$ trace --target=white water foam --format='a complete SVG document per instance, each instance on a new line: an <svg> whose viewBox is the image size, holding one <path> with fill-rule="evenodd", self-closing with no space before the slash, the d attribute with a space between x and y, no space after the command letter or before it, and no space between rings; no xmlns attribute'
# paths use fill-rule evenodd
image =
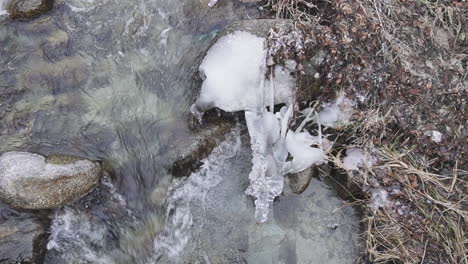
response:
<svg viewBox="0 0 468 264"><path fill-rule="evenodd" d="M116 263L113 255L109 249L109 240L108 236L111 231L104 221L97 219L95 215L91 214L80 209L69 206L57 211L51 226L49 241L47 245L47 250L54 250L60 254L61 258L69 263L86 263L105 264ZM133 214L127 207L125 198L119 194L108 178L104 178L102 184L106 186L109 194L109 201L116 207L123 210L124 215L134 218Z"/></svg>
<svg viewBox="0 0 468 264"><path fill-rule="evenodd" d="M109 256L98 253L106 247L105 238L108 231L104 224L99 224L93 223L88 216L77 210L70 208L65 208L62 212L57 214L51 227L51 233L47 247L48 250L56 250L61 253L65 260L70 261L70 263L77 263L76 261L81 259L81 263L89 263L104 264L113 263L111 258Z"/></svg>
<svg viewBox="0 0 468 264"><path fill-rule="evenodd" d="M204 204L207 194L223 180L220 175L219 171L223 168L223 164L229 159L234 157L241 147L240 134L240 129L235 129L227 138L223 143L216 147L207 159L203 160L204 164L198 172L192 173L187 179L175 179L169 190L165 203L166 209L166 223L164 229L157 237L154 242L155 253L159 256L166 255L170 258L177 257L184 249L191 238L190 236L197 227L193 220L191 209L193 203L196 207L200 204Z"/></svg>

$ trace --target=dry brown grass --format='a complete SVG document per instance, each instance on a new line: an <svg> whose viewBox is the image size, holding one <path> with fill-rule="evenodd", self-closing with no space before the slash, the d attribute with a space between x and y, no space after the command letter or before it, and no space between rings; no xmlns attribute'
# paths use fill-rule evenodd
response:
<svg viewBox="0 0 468 264"><path fill-rule="evenodd" d="M406 146L407 142L397 135L390 137L395 144L390 145L383 143L382 138L387 136L388 131L385 125L389 114L383 114L377 109L358 113L355 122L347 134L351 147L366 149L379 159L378 165L348 174L350 183L359 186L364 193L366 198L360 200L355 203L363 209L363 219L365 244L367 259L374 263L468 263L468 248L467 220L468 214L468 172L454 167L452 171L443 175L436 173L430 172L431 161L415 155L411 149ZM385 207L375 211L372 207L372 198L369 191L373 188L385 189L389 195L389 202ZM342 152L338 152L331 160L335 166L346 171L342 162Z"/></svg>
<svg viewBox="0 0 468 264"><path fill-rule="evenodd" d="M467 227L468 205L468 175L462 147L466 130L464 126L466 102L458 99L467 96L468 32L468 6L461 2L420 0L408 1L386 0L329 1L307 0L268 0L266 5L274 11L277 18L292 18L305 35L311 31L319 45L328 45L329 53L336 57L331 61L340 63L340 56L360 57L358 66L345 68L351 70L360 69L352 74L347 72L348 83L333 78L321 83L325 90L343 89L349 94L356 92L367 92L370 98L356 113L354 123L341 134L348 147L357 147L369 150L380 159L377 166L352 173L348 180L359 187L367 198L354 202L363 209L364 236L366 245L365 259L372 263L437 263L468 264L468 240ZM440 152L441 146L435 144L421 134L428 125L428 119L435 128L451 127L445 133L447 138L444 144L453 153L445 154ZM374 188L381 188L389 192L389 202L384 208L373 210L370 192ZM341 151L332 161L336 167L343 168ZM352 40L353 36L371 36L365 41ZM373 91L378 88L384 91L384 101ZM380 69L389 69L383 73L373 69L373 59ZM365 89L365 82L372 83L375 87ZM332 76L341 76L342 67ZM379 84L373 80L380 78L384 79ZM326 70L333 70L334 66L327 65ZM363 90L356 90L356 83ZM407 99L415 97L415 101Z"/></svg>
<svg viewBox="0 0 468 264"><path fill-rule="evenodd" d="M389 180L379 178L378 172L386 171L391 180L399 183L401 193L392 198L396 200L404 200L412 209L400 215L398 211L398 206L393 203L390 207L377 212L366 219L368 229L367 236L367 245L368 251L376 262L384 262L390 259L396 259L406 263L429 263L429 259L433 262L445 260L449 263L468 263L466 247L467 238L464 232L466 219L468 215L466 208L468 186L466 179L467 173L462 171L454 171L452 175L439 175L428 172L425 166L410 156L412 152L402 153L394 149L383 148L378 151L382 164L370 172L372 178L382 183ZM442 255L433 255L425 262L428 244L434 248L441 247L446 252ZM433 250L434 254L440 254L438 250ZM421 249L424 244L424 250L421 255ZM386 250L379 250L383 245Z"/></svg>

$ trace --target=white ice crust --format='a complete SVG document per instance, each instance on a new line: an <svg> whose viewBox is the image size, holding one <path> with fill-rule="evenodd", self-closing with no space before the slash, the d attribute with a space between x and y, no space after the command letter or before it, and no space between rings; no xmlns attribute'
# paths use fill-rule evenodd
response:
<svg viewBox="0 0 468 264"><path fill-rule="evenodd" d="M225 111L232 112L246 110L256 110L258 106L271 100L270 94L266 94L262 99L262 92L260 88L265 80L265 58L266 54L264 46L265 39L256 36L244 31L237 31L232 34L223 37L214 44L209 51L200 66L200 71L204 79L199 97L191 110L194 115L200 119L204 111L217 107ZM274 82L277 86L275 90L275 103L286 102L292 100L292 85L294 81L287 69L279 66L275 71ZM266 85L269 86L270 82L266 80Z"/></svg>
<svg viewBox="0 0 468 264"><path fill-rule="evenodd" d="M0 0L0 16L5 15L7 15L8 14L6 10L7 0Z"/></svg>
<svg viewBox="0 0 468 264"><path fill-rule="evenodd" d="M371 168L377 162L376 158L371 155L363 150L361 149L351 148L353 149L348 149L346 152L346 157L344 157L343 161L343 165L345 169L350 171L353 170L358 170L361 168L367 168L365 167Z"/></svg>
<svg viewBox="0 0 468 264"><path fill-rule="evenodd" d="M302 171L313 165L317 165L326 162L326 152L322 145L326 140L321 136L312 136L304 130L305 122L313 120L310 115L296 131L288 129L293 113L293 90L295 82L291 74L291 67L275 66L275 73L266 71L266 58L265 39L253 35L247 32L238 31L223 37L209 50L200 67L204 80L199 97L191 109L192 113L201 121L204 111L217 107L227 112L240 111L245 111L245 117L250 136L253 159L252 171L249 175L250 184L245 193L254 197L256 209L255 216L258 222L263 222L267 221L275 198L282 193L284 181L283 176L288 173L294 173ZM281 103L287 104L280 111L274 112L274 106ZM287 161L288 155L293 157L291 161ZM286 65L296 65L292 61Z"/></svg>
<svg viewBox="0 0 468 264"><path fill-rule="evenodd" d="M327 103L323 104L323 110L318 113L318 120L322 125L333 128L339 129L348 124L352 116L353 112L353 105L351 101L344 96L346 95L342 94L332 103Z"/></svg>

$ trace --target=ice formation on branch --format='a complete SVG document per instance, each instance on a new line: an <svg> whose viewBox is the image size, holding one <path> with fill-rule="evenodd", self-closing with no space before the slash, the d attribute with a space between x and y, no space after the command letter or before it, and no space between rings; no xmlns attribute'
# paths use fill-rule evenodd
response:
<svg viewBox="0 0 468 264"><path fill-rule="evenodd" d="M306 122L313 120L309 115L296 131L289 130L289 124L293 115L293 94L294 80L291 76L291 67L276 66L274 74L270 73L270 78L266 80L266 58L265 39L258 37L246 32L237 31L220 39L210 50L200 66L200 70L205 76L199 97L191 109L192 113L200 120L206 110L217 107L226 111L245 111L245 117L250 136L253 159L252 171L249 175L250 183L246 193L254 197L256 210L255 216L258 222L266 222L274 200L282 192L284 183L283 176L288 173L293 173L302 171L313 165L322 164L326 159L326 149L323 143L328 142L320 136L311 136L307 131L303 131ZM279 112L274 113L274 104L286 103ZM287 161L289 153L294 159ZM291 62L286 64L295 65Z"/></svg>

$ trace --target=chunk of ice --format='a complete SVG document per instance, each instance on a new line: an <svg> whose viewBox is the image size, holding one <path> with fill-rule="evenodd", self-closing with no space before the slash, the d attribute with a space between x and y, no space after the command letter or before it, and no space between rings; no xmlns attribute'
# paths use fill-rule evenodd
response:
<svg viewBox="0 0 468 264"><path fill-rule="evenodd" d="M217 5L215 4L219 1L217 0L211 0L208 4L209 7L213 7L215 5Z"/></svg>
<svg viewBox="0 0 468 264"><path fill-rule="evenodd" d="M372 198L372 206L371 204L374 213L380 208L385 208L385 207L390 205L390 201L388 199L388 193L385 189L381 188L379 188L371 190Z"/></svg>
<svg viewBox="0 0 468 264"><path fill-rule="evenodd" d="M276 115L270 112L256 113L250 111L246 111L245 115L250 136L253 156L253 165L251 173L249 175L250 185L246 191L247 194L256 198L255 202L256 210L255 216L258 222L263 222L267 221L274 199L281 194L284 184L283 176L288 173L294 173L302 171L313 165L323 164L326 160L326 156L322 146L323 140L319 137L311 136L307 131L301 131L295 132L288 129L288 125L292 116L292 105L289 108L283 107ZM293 157L292 161L287 161L288 153ZM312 147L312 145L319 145L319 147Z"/></svg>
<svg viewBox="0 0 468 264"><path fill-rule="evenodd" d="M326 159L325 153L323 149L318 147L311 147L311 145L321 145L322 138L315 136L311 136L307 131L301 132L294 132L290 130L287 135L286 139L286 143L287 149L293 158L291 162L286 165L285 173L295 173L300 172L314 165L319 165L325 163Z"/></svg>
<svg viewBox="0 0 468 264"><path fill-rule="evenodd" d="M190 110L200 121L204 111L216 107L229 112L244 110L251 141L253 160L252 170L249 175L250 185L245 193L254 197L256 210L255 215L258 222L266 222L274 199L282 193L284 182L283 176L287 173L302 171L313 165L325 162L326 158L323 148L321 135L314 137L307 132L302 131L303 125L296 132L288 129L293 114L293 89L295 83L291 73L297 63L288 60L285 67L277 66L274 73L269 73L270 79L266 80L266 60L265 39L253 35L242 31L237 31L222 38L210 49L199 68L205 78L201 89L200 96ZM274 104L286 103L288 107L284 107L278 112L274 114ZM288 152L292 155L293 159L287 162ZM270 111L266 110L266 105L270 106Z"/></svg>
<svg viewBox="0 0 468 264"><path fill-rule="evenodd" d="M377 161L376 158L367 153L363 152L365 151L361 149L351 148L353 149L348 149L346 152L346 156L343 160L343 165L346 170L359 170L359 168L369 167L369 168L373 166Z"/></svg>
<svg viewBox="0 0 468 264"><path fill-rule="evenodd" d="M8 13L6 10L7 0L0 0L0 16L5 15L9 14Z"/></svg>
<svg viewBox="0 0 468 264"><path fill-rule="evenodd" d="M283 176L281 172L282 162L274 157L278 154L275 148L277 142L281 142L280 124L276 116L270 112L259 114L250 111L246 111L245 115L248 128L251 139L251 145L253 158L252 162L253 164L251 173L249 174L250 184L245 193L256 198L255 203L256 209L255 216L258 222L264 222L268 219L268 215L274 199L282 193L284 183ZM282 157L283 155L278 155Z"/></svg>
<svg viewBox="0 0 468 264"><path fill-rule="evenodd" d="M264 97L258 96L263 94L263 87L262 82L265 81L265 61L266 55L264 39L243 31L237 31L221 38L211 47L199 68L205 79L202 85L200 94L195 104L192 106L191 111L197 118L201 119L203 112L212 108L217 107L225 111L232 112L246 110L256 110L258 106L271 101L271 96L268 92ZM294 80L291 76L289 70L283 67L278 67L275 71L274 85L275 83L274 103L284 103L292 100L292 84L294 84ZM271 85L268 81L266 86Z"/></svg>
<svg viewBox="0 0 468 264"><path fill-rule="evenodd" d="M339 129L348 124L352 116L353 112L353 103L342 94L332 103L327 103L323 104L323 110L318 113L318 121L322 125L333 128Z"/></svg>

